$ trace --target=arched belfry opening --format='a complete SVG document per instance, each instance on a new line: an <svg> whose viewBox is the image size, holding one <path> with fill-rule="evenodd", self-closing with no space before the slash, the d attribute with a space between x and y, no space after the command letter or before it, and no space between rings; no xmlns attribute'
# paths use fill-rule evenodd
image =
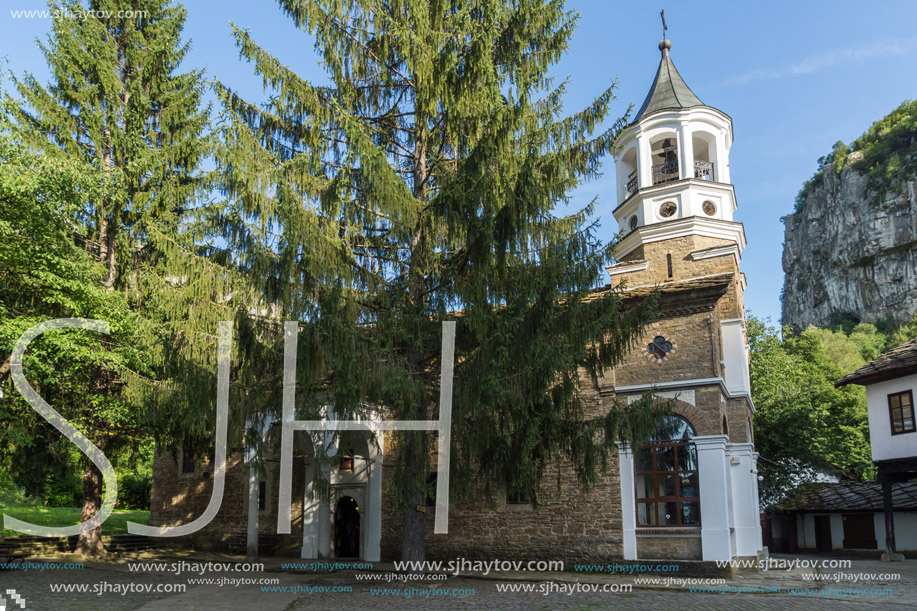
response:
<svg viewBox="0 0 917 611"><path fill-rule="evenodd" d="M665 134L656 138L652 142L651 158L652 162L652 184L656 185L676 181L680 179L677 134L673 133Z"/></svg>
<svg viewBox="0 0 917 611"><path fill-rule="evenodd" d="M334 556L340 558L360 558L360 532L361 522L358 502L351 496L343 496L337 503L334 515Z"/></svg>

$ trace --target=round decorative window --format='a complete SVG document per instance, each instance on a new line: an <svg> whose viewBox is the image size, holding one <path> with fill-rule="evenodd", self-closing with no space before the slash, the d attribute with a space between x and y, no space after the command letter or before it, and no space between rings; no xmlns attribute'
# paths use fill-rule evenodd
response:
<svg viewBox="0 0 917 611"><path fill-rule="evenodd" d="M702 205L702 209L705 214L709 216L714 216L716 213L716 206L713 202L709 201L704 201Z"/></svg>
<svg viewBox="0 0 917 611"><path fill-rule="evenodd" d="M659 209L659 216L663 218L669 218L673 216L677 211L677 205L673 202L666 202L661 205Z"/></svg>
<svg viewBox="0 0 917 611"><path fill-rule="evenodd" d="M655 337L646 345L645 352L650 361L660 365L669 356L673 353L676 347L675 343L665 337L660 335Z"/></svg>
<svg viewBox="0 0 917 611"><path fill-rule="evenodd" d="M636 215L634 215L630 217L629 222L629 228L632 232L636 228L638 223L638 219Z"/></svg>

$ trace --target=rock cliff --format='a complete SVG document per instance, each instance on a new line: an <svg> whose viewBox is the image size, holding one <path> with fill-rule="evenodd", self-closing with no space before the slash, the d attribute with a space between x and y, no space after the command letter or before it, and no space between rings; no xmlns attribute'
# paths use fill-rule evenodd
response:
<svg viewBox="0 0 917 611"><path fill-rule="evenodd" d="M912 173L878 191L871 187L866 174L853 163L842 167L839 173L829 168L801 194L797 212L784 218L785 240L782 260L785 278L782 300L782 323L800 328L813 324L819 326L830 324L835 314L849 314L864 322L892 319L896 323L906 322L917 310L917 173ZM856 162L856 152L849 156Z"/></svg>

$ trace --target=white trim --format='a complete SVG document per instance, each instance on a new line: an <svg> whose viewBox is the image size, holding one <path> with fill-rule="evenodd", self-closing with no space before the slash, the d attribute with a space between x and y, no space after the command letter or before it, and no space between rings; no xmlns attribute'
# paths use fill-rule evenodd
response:
<svg viewBox="0 0 917 611"><path fill-rule="evenodd" d="M606 266L606 270L612 278L616 275L624 274L632 272L646 270L648 267L648 261L644 260L644 261L629 263L620 263L613 265Z"/></svg>
<svg viewBox="0 0 917 611"><path fill-rule="evenodd" d="M692 260L696 261L730 255L730 254L734 255L737 263L740 261L741 256L737 245L730 245L726 246L710 248L705 250L695 251L689 254Z"/></svg>
<svg viewBox="0 0 917 611"><path fill-rule="evenodd" d="M699 235L730 240L736 243L740 254L744 249L746 245L744 226L738 222L692 216L686 218L641 226L631 232L619 242L617 255L623 257L642 245L655 242L694 235Z"/></svg>
<svg viewBox="0 0 917 611"><path fill-rule="evenodd" d="M756 411L750 394L736 394L732 393L726 388L725 381L722 377L712 377L708 378L700 378L656 383L614 387L613 390L617 394L644 392L654 388L660 389L691 388L701 386L714 385L718 385L725 396L730 399L739 398L746 398L749 404L753 415Z"/></svg>
<svg viewBox="0 0 917 611"><path fill-rule="evenodd" d="M697 193L704 198L719 198L725 195L727 201L731 203L733 214L737 209L737 203L733 184L706 180L698 178L682 178L676 181L641 187L636 191L630 193L627 199L619 203L612 213L621 228L625 228L623 221L627 219L639 209L641 203L651 197L660 204L662 199L674 197L694 187L698 188ZM707 193L703 192L704 187L711 190Z"/></svg>

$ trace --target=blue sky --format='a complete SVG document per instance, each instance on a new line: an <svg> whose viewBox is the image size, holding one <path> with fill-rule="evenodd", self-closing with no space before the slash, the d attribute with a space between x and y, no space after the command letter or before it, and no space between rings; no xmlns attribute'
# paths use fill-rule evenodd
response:
<svg viewBox="0 0 917 611"><path fill-rule="evenodd" d="M792 211L794 198L804 180L813 174L817 160L838 140L849 142L906 99L917 98L917 2L910 0L803 2L752 2L647 3L568 0L568 7L582 15L568 53L554 69L556 76L570 78L566 103L571 112L584 106L617 76L619 83L617 114L624 114L629 103L639 107L650 85L659 60L660 9L665 7L673 60L687 83L703 102L732 116L736 135L730 161L739 207L735 219L744 223L749 244L741 262L748 279L746 306L753 314L780 319L779 296L783 281L781 263L783 228L780 217ZM310 37L296 29L271 0L188 0L189 18L185 31L194 46L186 65L206 68L211 74L254 101L263 98L261 83L241 61L229 35L229 21L250 29L256 40L308 79L323 80ZM9 10L44 8L43 0L6 0L0 12L0 54L15 74L30 71L44 81L48 73L34 40L46 34L50 24L46 18L13 19ZM610 211L615 207L614 171L609 158L603 177L578 190L574 203L585 204L596 195L606 239L618 230Z"/></svg>

